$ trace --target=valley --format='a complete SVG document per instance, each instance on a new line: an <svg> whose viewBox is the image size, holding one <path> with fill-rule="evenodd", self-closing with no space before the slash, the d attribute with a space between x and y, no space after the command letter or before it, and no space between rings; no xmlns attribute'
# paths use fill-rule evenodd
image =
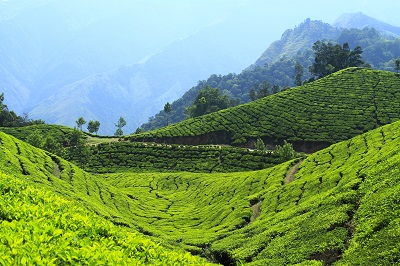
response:
<svg viewBox="0 0 400 266"><path fill-rule="evenodd" d="M317 19L333 19L337 12L371 9L390 21L386 0L376 5L368 1L353 7L348 1L338 0L333 3L308 2L222 1L160 1L122 0L117 3L93 1L0 0L0 31L3 35L0 55L0 265L213 265L236 266L293 265L299 266L400 265L400 255L400 28L359 12L343 14L330 24ZM390 2L394 11L399 4Z"/></svg>
<svg viewBox="0 0 400 266"><path fill-rule="evenodd" d="M206 265L198 256L223 265L336 265L395 264L399 258L397 238L399 234L398 220L400 184L396 178L400 159L398 155L400 122L392 121L398 77L388 72L349 68L305 86L272 95L254 102L201 117L203 130L212 130L205 121L216 121L222 125L227 121L228 125L235 126L230 117L241 117L240 113L251 114L257 120L265 116L264 112L245 112L246 108L290 98L290 94L303 95L303 102L308 93L320 93L319 102L309 104L315 108L302 111L304 117L327 117L321 112L334 103L342 102L340 110L350 114L341 116L340 124L347 129L334 132L328 147L306 156L297 154L295 159L268 163L269 154L236 147L215 145L195 146L138 142L133 142L135 134L122 140L85 138L92 155L83 170L74 164L46 151L38 149L5 133L0 133L1 145L0 159L2 178L1 219L9 234L17 240L21 230L9 223L23 226L27 222L32 228L32 238L44 234L39 224L42 206L49 206L52 214L42 214L55 223L48 229L49 240L42 239L49 247L65 242L76 257L69 257L60 251L50 251L41 255L43 259L71 262L100 260L104 254L87 254L84 246L63 236L76 234L78 241L94 243L100 238L103 244L107 237L114 237L105 249L111 252L110 245L115 246L107 259L111 264L118 249L128 256L126 261L142 258L145 264L160 263L170 265L174 263ZM74 129L49 124L3 130L22 139L34 127L62 141ZM35 260L26 251L25 242L16 242L11 246L9 238L0 242L1 250L6 255L2 261ZM86 220L86 228L72 229L74 223L56 222L58 208L68 208L68 213L76 223L84 223L79 219L98 219L102 229ZM142 255L128 251L130 240L155 250ZM25 202L27 213L6 207L11 194L11 200ZM185 132L177 129L196 124L188 121L161 129ZM325 140L319 130L309 130L308 139ZM388 106L378 98L391 94L392 105ZM325 86L330 89L331 97L322 97ZM23 218L34 210L38 218ZM88 214L77 217L83 207ZM341 84L348 94L342 98ZM243 116L240 122L250 121L248 116ZM37 198L42 200L27 200L22 197ZM97 232L103 236L97 239L93 232ZM148 249L137 247L137 252ZM161 134L155 131L144 134ZM292 106L295 111L301 107ZM354 125L356 131L349 131ZM237 129L246 127L236 125Z"/></svg>

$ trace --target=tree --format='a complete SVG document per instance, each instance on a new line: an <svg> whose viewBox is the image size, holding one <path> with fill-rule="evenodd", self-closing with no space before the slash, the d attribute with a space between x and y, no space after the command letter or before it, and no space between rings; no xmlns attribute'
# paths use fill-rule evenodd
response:
<svg viewBox="0 0 400 266"><path fill-rule="evenodd" d="M172 108L169 102L167 102L164 106L164 112L166 113L167 117L167 125L169 125L169 115L172 110Z"/></svg>
<svg viewBox="0 0 400 266"><path fill-rule="evenodd" d="M395 63L395 68L397 75L399 73L400 67L400 58L396 60Z"/></svg>
<svg viewBox="0 0 400 266"><path fill-rule="evenodd" d="M115 125L117 128L116 132L113 134L116 136L123 136L124 132L123 134L122 126L123 128L126 124L126 122L123 117L120 117L118 121Z"/></svg>
<svg viewBox="0 0 400 266"><path fill-rule="evenodd" d="M257 95L253 86L250 90L249 95L249 96L252 102L253 101L257 99Z"/></svg>
<svg viewBox="0 0 400 266"><path fill-rule="evenodd" d="M193 105L191 107L187 108L187 112L190 117L196 117L218 111L230 107L234 105L234 100L227 95L222 93L218 88L212 88L208 86L199 91L195 98Z"/></svg>
<svg viewBox="0 0 400 266"><path fill-rule="evenodd" d="M265 152L267 150L265 145L262 139L261 138L257 138L256 143L255 141L254 147L255 149L261 151L261 152Z"/></svg>
<svg viewBox="0 0 400 266"><path fill-rule="evenodd" d="M90 120L88 124L88 127L87 128L90 133L92 133L96 132L96 136L98 131L99 130L100 124L100 122L98 121L94 121Z"/></svg>
<svg viewBox="0 0 400 266"><path fill-rule="evenodd" d="M86 122L83 117L79 117L77 121L75 121L77 125L77 126L82 132L82 127L85 123L86 125Z"/></svg>
<svg viewBox="0 0 400 266"><path fill-rule="evenodd" d="M296 62L295 69L294 84L297 86L301 86L302 84L302 80L304 73L304 67L298 62Z"/></svg>
<svg viewBox="0 0 400 266"><path fill-rule="evenodd" d="M26 141L27 142L32 145L38 148L43 148L45 143L45 141L40 131L39 130L35 130L27 136Z"/></svg>
<svg viewBox="0 0 400 266"><path fill-rule="evenodd" d="M293 145L285 140L283 146L277 145L275 150L274 153L275 154L286 161L293 159L296 157L296 153L294 149L293 150Z"/></svg>
<svg viewBox="0 0 400 266"><path fill-rule="evenodd" d="M329 43L318 41L314 43L313 48L315 57L313 65L309 69L310 73L317 77L317 78L321 78L339 70L349 67L356 67L360 66L365 65L361 55L363 52L360 46L355 47L353 51L350 50L348 43L344 43L342 47L338 44L334 45L329 42Z"/></svg>

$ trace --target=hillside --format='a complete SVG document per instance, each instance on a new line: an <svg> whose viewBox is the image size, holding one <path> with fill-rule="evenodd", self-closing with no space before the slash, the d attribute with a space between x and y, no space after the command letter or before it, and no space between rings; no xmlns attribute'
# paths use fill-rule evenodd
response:
<svg viewBox="0 0 400 266"><path fill-rule="evenodd" d="M106 181L86 173L74 165L56 156L36 148L4 133L0 132L0 163L1 167L0 180L0 217L3 229L0 244L1 261L4 265L34 261L45 261L49 263L92 263L102 261L112 264L116 263L168 265L176 263L204 265L204 261L184 253L179 250L175 251L166 250L137 232L139 228L131 220L130 215L124 214L126 203L130 200L128 196L109 185ZM135 231L127 230L127 226L136 229ZM125 224L125 229L115 226ZM28 236L26 228L30 228ZM44 226L42 220L47 220ZM21 241L22 233L25 238Z"/></svg>
<svg viewBox="0 0 400 266"><path fill-rule="evenodd" d="M398 246L400 209L398 205L399 191L400 138L397 133L400 129L400 122L376 129L347 141L333 145L310 156L302 162L295 165L293 161L260 171L249 172L204 174L186 173L123 173L98 175L94 176L59 158L46 153L1 132L0 162L3 175L16 177L7 179L16 182L15 188L2 187L2 194L15 197L16 191L23 191L24 184L39 186L43 189L55 191L62 196L73 200L117 224L137 229L171 247L180 247L226 265L234 265L238 260L250 265L280 265L301 263L305 265L345 265L350 263L354 265L391 265L399 260ZM106 234L117 244L120 234L128 238L124 232L107 224L110 228ZM62 210L69 209L73 218L76 208L57 197ZM102 221L98 226L88 221L87 226L80 229L97 228L103 233ZM11 212L16 214L8 216L13 220L23 216L22 208ZM61 231L52 227L47 232L57 238ZM20 236L13 221L13 236ZM9 204L1 204L2 214ZM58 217L56 208L55 214L49 213L47 217ZM38 193L36 189L30 189L32 195ZM53 242L49 242L49 247L54 247ZM46 198L51 196L39 192ZM4 196L0 199L4 200L9 196Z"/></svg>
<svg viewBox="0 0 400 266"><path fill-rule="evenodd" d="M360 68L350 68L335 73L329 76L303 86L291 89L245 104L200 117L187 120L164 128L127 137L132 141L153 141L162 143L219 144L248 145L260 136L267 144L281 143L285 140L292 142L297 150L312 151L339 141L348 139L382 125L390 123L399 119L400 115L397 110L400 104L400 80L394 73Z"/></svg>
<svg viewBox="0 0 400 266"><path fill-rule="evenodd" d="M249 93L251 89L260 90L266 82L270 84L270 93L272 93L272 86L279 85L280 89L294 86L295 66L298 62L304 69L303 81L308 80L311 76L308 69L314 61L314 54L311 48L314 42L318 40L325 40L342 45L347 42L353 50L357 45L363 49L362 57L372 68L389 71L394 71L394 61L400 57L400 39L387 34L374 28L343 28L339 29L326 23L308 19L298 26L285 32L280 39L269 46L254 64L244 70L240 74L212 75L206 80L199 81L197 85L188 90L182 97L172 103L172 111L169 118L174 124L185 119L185 108L191 106L199 90L207 86L217 88L243 103L250 102ZM166 114L161 110L158 114L149 118L149 122L142 125L143 129L147 131L166 126ZM381 25L372 18L367 17L372 21L370 25ZM349 22L348 27L354 24Z"/></svg>

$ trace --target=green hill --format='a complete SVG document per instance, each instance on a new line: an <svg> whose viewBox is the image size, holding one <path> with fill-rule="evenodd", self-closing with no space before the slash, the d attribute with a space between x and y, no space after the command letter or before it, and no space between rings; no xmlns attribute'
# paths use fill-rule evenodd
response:
<svg viewBox="0 0 400 266"><path fill-rule="evenodd" d="M390 72L358 68L350 68L335 73L329 76L303 86L291 89L245 104L200 117L188 120L160 129L127 137L133 141L153 141L163 143L175 143L206 144L216 143L221 144L248 145L254 141L257 137L261 137L266 143L271 144L281 143L285 140L291 141L298 150L311 151L353 137L382 125L390 123L399 119L400 95L400 78Z"/></svg>
<svg viewBox="0 0 400 266"><path fill-rule="evenodd" d="M127 173L92 175L57 157L35 148L1 132L0 161L2 176L15 176L17 184L15 190L3 185L13 181L1 182L3 188L1 200L14 196L23 187L32 185L57 192L64 198L72 200L116 224L136 229L169 247L182 248L226 265L232 265L240 261L249 265L283 265L300 263L304 265L349 265L392 265L398 263L400 258L398 238L400 234L399 225L400 167L400 138L397 133L400 129L400 122L377 129L344 142L333 145L310 156L301 163L287 162L265 170L250 172L201 174L189 173ZM12 223L25 215L22 208L14 209L12 219L6 216L10 207L7 202L0 205L2 223ZM99 238L107 244L107 237L113 238L115 249L120 249L116 230L128 230L113 227L105 236L100 234ZM2 237L3 249L13 254L13 244L6 239ZM49 230L48 234L57 240L59 226ZM31 203L36 201L35 196L24 196L23 202ZM84 243L86 235L77 231L79 243ZM35 248L26 247L23 254L30 253L35 254ZM89 228L98 229L88 222L85 232L92 232ZM73 213L75 208L68 205L61 210L71 209ZM16 228L14 237L23 235ZM55 242L48 241L48 247L53 247ZM48 219L59 216L49 214ZM44 237L42 231L38 230L38 235ZM49 260L55 257L49 252Z"/></svg>
<svg viewBox="0 0 400 266"><path fill-rule="evenodd" d="M98 181L75 166L55 156L38 149L5 134L0 132L0 162L1 166L0 177L0 221L2 229L0 233L0 265L27 265L35 264L58 265L92 265L96 264L117 265L207 265L205 261L178 250L174 251L166 249L138 233L127 228L118 227L96 214L95 212L115 222L117 211L104 204L104 199L111 203L110 196L117 192L102 181ZM56 195L55 191L62 196Z"/></svg>

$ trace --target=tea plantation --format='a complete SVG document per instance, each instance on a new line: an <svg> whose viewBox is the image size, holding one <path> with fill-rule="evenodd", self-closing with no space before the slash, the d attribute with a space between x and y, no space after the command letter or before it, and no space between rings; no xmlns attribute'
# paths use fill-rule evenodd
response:
<svg viewBox="0 0 400 266"><path fill-rule="evenodd" d="M179 250L183 248L189 251L225 265L233 265L240 262L250 265L332 265L394 265L400 261L400 204L400 166L400 121L332 146L309 156L303 162L291 161L259 171L228 173L121 173L93 175L56 156L33 147L4 133L0 133L0 163L2 173L0 215L3 224L11 227L7 231L13 240L1 238L5 266L10 260L16 263L34 259L40 255L41 247L50 250L42 256L50 263L67 263L101 261L105 255L112 265L116 254L126 254L123 258L161 265L203 263L197 259L176 251L166 256L167 263L157 256L165 250L151 242L149 246L155 249L146 259L142 258L142 249L138 247L134 253L121 243L133 241L141 246L142 240L135 241L135 233L129 236L126 230L136 230L167 247ZM75 219L69 219L67 224L60 217L79 217L80 213L83 220L76 219L78 226L74 227ZM16 209L8 203L15 200L27 206ZM114 225L98 221L95 214L112 221ZM74 208L84 208L94 213L89 214ZM71 231L62 231L71 223ZM42 212L47 222L40 220ZM78 255L68 257L67 252ZM83 245L89 241L93 246ZM21 252L14 248L22 246ZM60 199L55 192L67 200Z"/></svg>
<svg viewBox="0 0 400 266"><path fill-rule="evenodd" d="M207 144L213 143L242 145L259 137L263 138L265 142L273 144L285 140L294 143L325 143L330 144L345 140L375 128L381 125L392 123L400 118L400 79L395 73L359 68L348 68L311 83L260 99L256 101L218 112L192 119L157 130L129 136L128 139L135 141L153 141L163 143L174 143Z"/></svg>
<svg viewBox="0 0 400 266"><path fill-rule="evenodd" d="M286 160L273 152L264 152L226 146L195 146L173 145L164 145L149 143L114 142L100 144L95 146L91 146L91 155L85 170L98 173L125 172L209 172L232 172L256 170L267 168L276 165ZM78 161L77 155L71 160Z"/></svg>

